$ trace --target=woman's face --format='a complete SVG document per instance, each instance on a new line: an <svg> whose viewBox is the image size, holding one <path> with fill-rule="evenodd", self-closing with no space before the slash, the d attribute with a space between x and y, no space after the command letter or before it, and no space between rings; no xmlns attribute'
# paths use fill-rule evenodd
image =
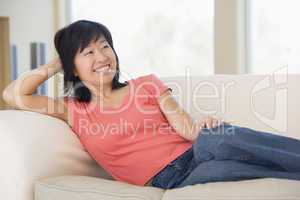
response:
<svg viewBox="0 0 300 200"><path fill-rule="evenodd" d="M91 42L86 48L82 50L82 52L79 51L76 53L74 62L75 64L75 68L74 72L81 80L86 85L90 85L97 86L104 84L111 83L116 72L116 68L117 64L116 56L113 50L108 43L104 37L101 37L96 41Z"/></svg>

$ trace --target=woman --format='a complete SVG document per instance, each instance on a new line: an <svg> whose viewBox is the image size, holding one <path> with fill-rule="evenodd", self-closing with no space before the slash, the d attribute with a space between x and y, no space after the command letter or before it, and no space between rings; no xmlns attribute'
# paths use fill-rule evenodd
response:
<svg viewBox="0 0 300 200"><path fill-rule="evenodd" d="M286 178L300 180L300 141L298 140L269 133L261 132L220 122L216 119L208 117L198 122L193 120L177 103L172 96L172 90L153 74L142 76L129 80L124 83L119 82L120 70L118 57L114 49L111 35L109 31L104 25L94 22L82 20L73 23L60 30L56 33L54 43L60 57L20 77L7 86L3 93L3 97L7 103L19 109L34 111L56 117L68 123L83 145L86 151L108 172L117 180L138 185L150 185L166 189L181 187L194 184L218 181L229 181L268 177ZM46 96L34 95L37 87L62 69L64 73L64 82L67 96L55 99Z"/></svg>

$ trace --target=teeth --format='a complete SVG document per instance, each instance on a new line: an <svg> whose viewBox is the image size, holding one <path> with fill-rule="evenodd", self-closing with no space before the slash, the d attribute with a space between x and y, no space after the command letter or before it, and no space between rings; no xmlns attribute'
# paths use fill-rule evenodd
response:
<svg viewBox="0 0 300 200"><path fill-rule="evenodd" d="M106 71L110 68L109 67L108 65L99 69L96 69L95 72L99 72L98 73Z"/></svg>

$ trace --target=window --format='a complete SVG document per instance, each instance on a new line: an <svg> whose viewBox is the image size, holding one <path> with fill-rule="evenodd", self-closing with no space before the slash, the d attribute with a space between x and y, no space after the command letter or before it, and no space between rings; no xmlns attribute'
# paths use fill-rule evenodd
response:
<svg viewBox="0 0 300 200"><path fill-rule="evenodd" d="M120 66L122 75L129 76L136 76L144 74L153 73L163 76L170 76L183 75L188 72L191 75L198 75L213 74L214 69L213 64L214 60L213 55L213 36L214 1L210 0L191 0L187 1L171 0L166 0L162 1L158 0L147 1L133 0L124 1L112 0L108 1L94 0L72 0L71 18L72 22L81 19L95 20L107 26L111 32L113 37L115 49L120 59Z"/></svg>
<svg viewBox="0 0 300 200"><path fill-rule="evenodd" d="M248 35L248 71L251 73L269 73L275 71L280 68L288 66L288 73L300 73L300 27L298 23L300 16L299 8L300 6L300 1L294 0L250 0L248 5L249 11L249 15L248 26L249 30Z"/></svg>

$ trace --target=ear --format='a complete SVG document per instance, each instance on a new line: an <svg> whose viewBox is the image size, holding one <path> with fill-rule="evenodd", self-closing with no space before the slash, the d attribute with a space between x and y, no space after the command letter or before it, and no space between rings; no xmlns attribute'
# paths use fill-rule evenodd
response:
<svg viewBox="0 0 300 200"><path fill-rule="evenodd" d="M73 71L75 77L78 77L78 73L75 67Z"/></svg>

